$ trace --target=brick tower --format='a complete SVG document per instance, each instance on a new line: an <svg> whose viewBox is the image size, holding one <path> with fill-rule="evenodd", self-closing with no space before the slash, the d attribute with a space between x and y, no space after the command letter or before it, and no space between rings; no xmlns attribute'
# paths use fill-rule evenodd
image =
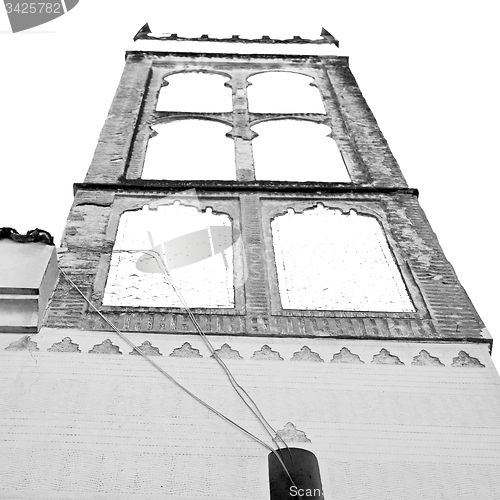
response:
<svg viewBox="0 0 500 500"><path fill-rule="evenodd" d="M91 498L262 499L301 498L395 500L500 499L500 398L497 375L490 358L491 338L448 262L418 202L418 190L409 188L334 38L325 29L318 40L302 39L185 38L175 35L153 35L146 24L136 36L86 179L77 185L59 256L60 275L39 332L29 338L13 331L0 337L9 438L1 457L4 498Z"/></svg>

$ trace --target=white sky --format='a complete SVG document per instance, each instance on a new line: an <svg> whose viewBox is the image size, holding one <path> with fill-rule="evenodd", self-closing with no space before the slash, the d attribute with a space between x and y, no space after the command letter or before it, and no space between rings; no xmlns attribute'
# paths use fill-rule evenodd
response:
<svg viewBox="0 0 500 500"><path fill-rule="evenodd" d="M196 36L203 33L222 35L319 36L322 25L340 40L342 52L350 56L351 68L410 185L421 190L420 201L446 253L468 293L493 336L500 339L500 320L497 314L499 273L496 213L499 160L498 145L500 107L498 15L496 2L480 0L475 2L426 0L416 3L397 1L310 0L306 10L289 0L240 2L228 1L82 0L71 12L54 21L24 33L12 34L5 10L0 8L0 52L2 59L0 86L2 185L0 200L0 226L12 226L22 233L37 226L51 232L59 243L72 198L72 183L83 181L123 67L125 49L131 46L132 37L146 21L155 30ZM500 359L500 346L494 358Z"/></svg>

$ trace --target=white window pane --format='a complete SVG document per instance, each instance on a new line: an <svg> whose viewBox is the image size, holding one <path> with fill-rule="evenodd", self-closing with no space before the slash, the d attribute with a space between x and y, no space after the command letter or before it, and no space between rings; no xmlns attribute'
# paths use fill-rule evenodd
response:
<svg viewBox="0 0 500 500"><path fill-rule="evenodd" d="M223 214L215 215L210 210L200 213L196 208L183 206L177 203L152 210L146 209L126 212L121 216L104 295L103 304L113 306L158 307L182 307L182 303L173 286L161 271L162 266L166 267L189 307L214 308L234 308L233 260L231 223L229 217ZM221 235L230 241L228 245L220 245ZM155 260L152 250L159 255ZM152 247L150 236L156 246Z"/></svg>
<svg viewBox="0 0 500 500"><path fill-rule="evenodd" d="M310 84L314 82L314 79L306 75L289 72L280 71L278 72L267 72L256 74L247 79L250 84L247 91L249 103L249 108L250 112L263 113L325 113L323 102L319 90Z"/></svg>
<svg viewBox="0 0 500 500"><path fill-rule="evenodd" d="M179 73L171 75L165 78L167 85L161 88L156 109L162 111L223 112L232 111L232 90L224 85L230 79L221 75L211 73L191 72L186 73Z"/></svg>
<svg viewBox="0 0 500 500"><path fill-rule="evenodd" d="M259 123L251 128L259 135L252 140L256 180L265 180L298 181L351 182L343 159L335 140L328 136L332 130L328 126L303 120L275 120Z"/></svg>
<svg viewBox="0 0 500 500"><path fill-rule="evenodd" d="M231 126L208 120L190 120L178 120L153 126L153 128L157 135L149 139L142 176L143 179L194 180L236 180L234 141L225 135L231 130Z"/></svg>
<svg viewBox="0 0 500 500"><path fill-rule="evenodd" d="M287 214L276 217L272 222L272 231L281 300L284 309L403 312L415 311L404 284L399 270L391 253L381 226L374 217L358 215L352 211L349 215L319 206L299 214L289 210Z"/></svg>

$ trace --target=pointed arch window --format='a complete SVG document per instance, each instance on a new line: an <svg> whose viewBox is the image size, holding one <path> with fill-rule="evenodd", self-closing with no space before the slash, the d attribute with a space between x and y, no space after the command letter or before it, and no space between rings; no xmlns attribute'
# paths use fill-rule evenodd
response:
<svg viewBox="0 0 500 500"><path fill-rule="evenodd" d="M227 135L232 128L228 125L210 120L189 119L185 120L176 120L165 123L161 123L153 126L153 133L148 142L142 175L142 179L195 180L199 179L210 180L236 180L236 172L234 150L234 141Z"/></svg>
<svg viewBox="0 0 500 500"><path fill-rule="evenodd" d="M102 305L145 307L184 307L169 275L190 308L234 308L233 254L232 245L232 226L229 216L222 214L214 214L210 207L201 213L196 207L185 206L177 202L171 205L162 206L153 211L146 206L141 210L123 212L120 218ZM167 276L163 272L164 268L168 270Z"/></svg>
<svg viewBox="0 0 500 500"><path fill-rule="evenodd" d="M165 85L161 87L156 108L157 111L213 112L221 112L232 111L232 91L228 84L229 78L219 74L204 72L187 72L171 74L164 78Z"/></svg>
<svg viewBox="0 0 500 500"><path fill-rule="evenodd" d="M353 209L347 214L335 209L329 209L320 204L297 214L291 209L273 219L271 225L273 243L281 302L284 309L361 311L386 312L414 312L415 308L409 296L398 267L392 254L380 223L372 216L358 215Z"/></svg>
<svg viewBox="0 0 500 500"><path fill-rule="evenodd" d="M282 464L275 453L269 453L268 459L270 490L270 500L288 500L304 498L313 498L317 500L324 500L323 490L318 461L315 455L309 451L304 449L289 447L291 448L276 450L294 482L292 483Z"/></svg>
<svg viewBox="0 0 500 500"><path fill-rule="evenodd" d="M331 130L328 126L305 120L281 119L258 123L251 128L259 135L252 140L256 180L295 181L351 182L344 160L335 140L331 136Z"/></svg>
<svg viewBox="0 0 500 500"><path fill-rule="evenodd" d="M247 90L249 105L249 111L257 113L319 113L324 114L325 110L320 92L314 85L314 78L303 74L285 71L271 71L255 74L248 78L249 86Z"/></svg>

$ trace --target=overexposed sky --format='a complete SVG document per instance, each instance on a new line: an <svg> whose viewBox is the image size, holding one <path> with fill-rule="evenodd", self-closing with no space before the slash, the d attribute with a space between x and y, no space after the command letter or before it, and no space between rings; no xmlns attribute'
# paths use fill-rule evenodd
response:
<svg viewBox="0 0 500 500"><path fill-rule="evenodd" d="M125 49L132 47L132 37L146 21L155 30L195 36L205 33L216 35L319 36L322 25L341 41L341 52L350 56L350 66L410 186L420 189L420 201L446 253L468 293L493 336L500 339L500 320L496 314L500 276L498 256L497 188L499 164L498 141L500 116L497 9L493 1L461 2L342 1L328 0L303 2L267 1L238 2L220 1L175 2L160 0L82 0L72 11L51 23L13 35L5 11L0 5L0 52L3 60L0 81L1 175L0 226L12 226L22 233L37 226L50 231L59 241L72 198L72 183L83 181L123 68Z"/></svg>

